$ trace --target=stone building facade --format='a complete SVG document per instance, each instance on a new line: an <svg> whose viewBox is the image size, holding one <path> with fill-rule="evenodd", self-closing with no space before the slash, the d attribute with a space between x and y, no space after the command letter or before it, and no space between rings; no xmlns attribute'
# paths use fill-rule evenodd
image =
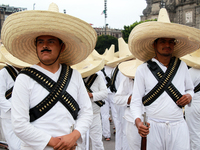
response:
<svg viewBox="0 0 200 150"><path fill-rule="evenodd" d="M153 19L157 18L160 8L164 7L167 9L169 16L171 22L177 23L193 27L200 29L200 0L146 0L147 6L143 11L143 15L141 17L141 21Z"/></svg>
<svg viewBox="0 0 200 150"><path fill-rule="evenodd" d="M122 36L122 32L121 31L123 30L118 29L114 29L106 27L106 31L104 26L103 28L94 27L95 31L96 31L98 36L105 35L105 34L108 35L113 36L117 38L123 37Z"/></svg>

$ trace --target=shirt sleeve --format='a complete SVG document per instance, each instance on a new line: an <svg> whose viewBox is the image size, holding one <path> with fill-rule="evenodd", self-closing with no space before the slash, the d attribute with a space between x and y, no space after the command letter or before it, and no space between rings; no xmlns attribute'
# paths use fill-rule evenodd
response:
<svg viewBox="0 0 200 150"><path fill-rule="evenodd" d="M117 92L114 97L113 102L118 105L124 106L128 105L127 104L128 99L132 93L133 87L133 80L128 78L129 77L125 77L120 84L118 88Z"/></svg>
<svg viewBox="0 0 200 150"><path fill-rule="evenodd" d="M28 76L21 74L16 78L14 89L13 90L12 101L11 118L14 129L15 134L23 141L35 149L44 149L47 145L51 137L51 136L45 133L41 130L35 127L30 123L29 118L29 103L30 99L29 98L29 94L28 87L30 79Z"/></svg>
<svg viewBox="0 0 200 150"><path fill-rule="evenodd" d="M6 112L11 109L11 103L10 101L6 99L5 94L9 87L8 88L8 83L7 83L9 79L9 74L8 74L6 69L4 68L0 70L0 82L1 80L0 88L0 110L4 111L5 112ZM13 83L14 85L14 80Z"/></svg>
<svg viewBox="0 0 200 150"><path fill-rule="evenodd" d="M83 135L86 133L92 123L93 115L92 104L87 92L83 81L81 76L76 69L75 71L74 69L74 73L76 73L77 80L79 84L79 91L77 99L78 105L79 103L80 110L78 114L78 117L75 124L75 129L79 131L81 135L81 139L79 138L80 139L76 142L81 143L82 141Z"/></svg>
<svg viewBox="0 0 200 150"><path fill-rule="evenodd" d="M140 118L141 120L142 116L142 111L143 113L142 108L143 110L142 98L145 94L145 86L144 77L142 72L143 68L142 67L146 64L142 64L142 65L138 67L135 75L134 84L132 95L131 103L130 104L130 108L131 114L132 114L134 119L134 123L135 123L135 119Z"/></svg>
<svg viewBox="0 0 200 150"><path fill-rule="evenodd" d="M190 96L193 97L194 95L194 85L190 74L188 68L187 70L187 65L183 62L181 63L184 63L184 67L186 68L185 71L185 93L192 95ZM191 102L187 105L190 106L191 106Z"/></svg>
<svg viewBox="0 0 200 150"><path fill-rule="evenodd" d="M101 100L105 101L103 100L106 99L108 95L107 88L105 83L101 76L98 75L96 79L98 83L98 88L99 88L97 92L93 92L92 95L93 93L93 101L97 101Z"/></svg>

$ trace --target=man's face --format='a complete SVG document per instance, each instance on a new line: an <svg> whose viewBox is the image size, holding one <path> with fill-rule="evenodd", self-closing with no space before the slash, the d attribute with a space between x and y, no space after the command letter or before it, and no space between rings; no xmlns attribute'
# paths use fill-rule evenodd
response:
<svg viewBox="0 0 200 150"><path fill-rule="evenodd" d="M45 64L50 64L54 62L57 58L60 52L62 46L62 52L64 49L64 44L60 44L60 43L57 37L46 35L44 35L42 36L37 37L36 46L38 56L40 60L41 61Z"/></svg>
<svg viewBox="0 0 200 150"><path fill-rule="evenodd" d="M171 56L174 50L175 43L175 39L171 38L159 38L156 43L155 41L153 45L157 56L159 55L166 56Z"/></svg>

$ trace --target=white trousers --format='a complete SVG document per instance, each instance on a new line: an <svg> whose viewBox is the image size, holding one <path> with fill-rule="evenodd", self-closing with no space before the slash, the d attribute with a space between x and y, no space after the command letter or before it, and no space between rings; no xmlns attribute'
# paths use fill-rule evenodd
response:
<svg viewBox="0 0 200 150"><path fill-rule="evenodd" d="M117 105L116 108L118 118L118 122L117 122L118 124L116 129L115 142L115 150L129 150L129 147L126 135L126 120L124 118L124 114L127 107L125 106L121 106Z"/></svg>
<svg viewBox="0 0 200 150"><path fill-rule="evenodd" d="M190 136L190 150L200 150L200 104L198 103L191 103L191 107L185 106L185 113L186 121L188 125Z"/></svg>
<svg viewBox="0 0 200 150"><path fill-rule="evenodd" d="M21 141L15 134L12 127L11 120L12 119L2 118L1 120L3 133L5 137L7 143L9 147L9 150L20 150Z"/></svg>
<svg viewBox="0 0 200 150"><path fill-rule="evenodd" d="M101 109L102 126L102 134L104 137L105 138L110 138L111 136L110 127L110 123L109 119L110 115L110 108L111 110L112 116L115 127L116 129L119 121L118 122L118 118L116 110L116 106L112 101L112 100L114 96L114 94L113 93L109 93L107 98L105 100L105 105L102 106Z"/></svg>
<svg viewBox="0 0 200 150"><path fill-rule="evenodd" d="M126 125L126 135L128 143L130 150L140 150L141 148L141 136L139 135L137 127L132 122L128 122L127 120Z"/></svg>
<svg viewBox="0 0 200 150"><path fill-rule="evenodd" d="M88 141L90 136L92 148L89 149L96 150L104 150L104 148L102 138L102 129L101 122L100 113L96 113L98 114L93 114L93 119L92 124L89 129L89 133L88 131L83 137L83 141L81 145L81 150L87 150L89 146L89 142ZM90 134L87 134L88 133Z"/></svg>
<svg viewBox="0 0 200 150"><path fill-rule="evenodd" d="M149 119L148 121L150 124L150 132L147 137L147 150L190 150L190 145L189 132L188 127L185 120L183 119L180 121L171 123L167 122L163 123L156 122Z"/></svg>

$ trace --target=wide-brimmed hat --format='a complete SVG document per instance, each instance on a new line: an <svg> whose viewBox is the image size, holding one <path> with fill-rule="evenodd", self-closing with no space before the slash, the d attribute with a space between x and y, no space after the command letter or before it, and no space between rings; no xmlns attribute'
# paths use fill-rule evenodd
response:
<svg viewBox="0 0 200 150"><path fill-rule="evenodd" d="M184 25L174 23L170 23L169 17L167 12L165 8L161 8L159 13L158 20L159 21L151 21L142 23L136 26L131 32L129 36L128 42L129 48L132 54L137 58L143 61L147 61L155 56L155 51L153 47L153 42L158 38L175 38L176 40L176 45L174 46L174 50L172 55L177 57L179 58L194 51L198 49L200 44L200 30L196 28L191 27Z"/></svg>
<svg viewBox="0 0 200 150"><path fill-rule="evenodd" d="M200 69L200 49L199 49L194 52L190 54L184 56L179 59L183 60L188 66L198 69Z"/></svg>
<svg viewBox="0 0 200 150"><path fill-rule="evenodd" d="M128 44L124 42L126 41L123 40L123 38L118 38L118 41L119 51L115 53L115 46L113 43L110 48L106 54L105 59L107 62L106 61L106 66L109 66L114 68L115 67L121 62L135 58L131 53L128 47Z"/></svg>
<svg viewBox="0 0 200 150"><path fill-rule="evenodd" d="M20 60L10 54L6 49L3 44L1 44L0 49L0 63L9 64L15 67L19 68L30 67L31 65Z"/></svg>
<svg viewBox="0 0 200 150"><path fill-rule="evenodd" d="M130 78L135 78L135 75L137 67L143 63L143 61L141 61L138 59L133 59L135 60L131 60L120 63L118 67L121 73L126 76Z"/></svg>
<svg viewBox="0 0 200 150"><path fill-rule="evenodd" d="M52 2L49 7L49 11L37 10L33 10L25 11L14 13L8 16L4 22L1 33L1 38L4 45L9 52L16 57L23 61L31 64L35 64L39 62L36 52L35 39L39 36L44 35L48 35L57 37L63 41L66 47L64 51L60 54L60 63L65 63L68 65L72 65L80 62L86 58L90 54L94 48L96 44L97 36L96 32L89 23L77 18L63 13L59 13L58 6Z"/></svg>
<svg viewBox="0 0 200 150"><path fill-rule="evenodd" d="M95 59L93 55L94 54L96 53L91 53L86 59L77 64L70 66L74 69L78 70L82 77L83 78L87 77L97 72L102 69L103 69L104 65L104 61L105 63L104 59Z"/></svg>

